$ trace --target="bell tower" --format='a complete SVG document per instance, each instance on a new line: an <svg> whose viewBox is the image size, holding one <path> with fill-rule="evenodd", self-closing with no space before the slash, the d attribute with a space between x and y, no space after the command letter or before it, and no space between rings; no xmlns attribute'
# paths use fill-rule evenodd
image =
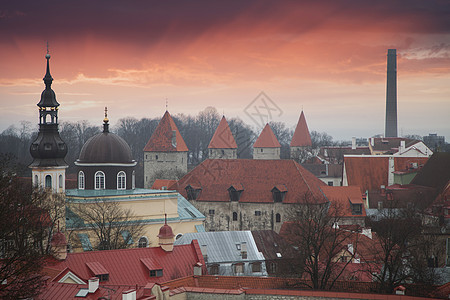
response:
<svg viewBox="0 0 450 300"><path fill-rule="evenodd" d="M46 58L47 62L46 73L43 79L45 84L45 88L41 95L40 102L37 104L39 112L39 132L37 137L30 147L30 151L33 161L29 166L32 170L32 180L33 186L52 189L53 192L61 193L65 191L65 170L68 166L64 159L68 150L66 145L59 135L58 124L58 108L60 104L56 100L55 92L51 88L53 79L50 73L50 55L47 50Z"/></svg>

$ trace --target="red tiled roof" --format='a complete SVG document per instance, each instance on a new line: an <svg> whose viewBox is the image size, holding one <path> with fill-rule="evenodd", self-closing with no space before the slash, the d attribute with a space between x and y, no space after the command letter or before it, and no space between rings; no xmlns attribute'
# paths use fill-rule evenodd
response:
<svg viewBox="0 0 450 300"><path fill-rule="evenodd" d="M194 265L198 262L202 263L203 273L206 273L205 263L197 241L193 240L192 244L184 245L175 245L172 252L165 252L161 247L123 249L119 250L90 251L78 253L68 253L67 258L61 261L50 260L47 267L62 270L68 268L78 275L81 279L86 281L93 276L102 274L106 271L109 276L109 280L103 283L118 285L144 285L150 282L161 283L179 277L183 277L193 275ZM163 268L163 276L159 277L150 277L149 272L142 259L150 259L157 262ZM98 268L100 263L103 269Z"/></svg>
<svg viewBox="0 0 450 300"><path fill-rule="evenodd" d="M379 189L381 185L388 186L389 166L389 156L344 156L344 166L347 177L348 185L359 186L362 191ZM398 169L402 170L413 163L420 165L424 164L429 159L425 157L408 157L394 156L394 171Z"/></svg>
<svg viewBox="0 0 450 300"><path fill-rule="evenodd" d="M309 131L303 111L302 111L297 125L291 142L290 145L291 147L302 146L312 146L312 143Z"/></svg>
<svg viewBox="0 0 450 300"><path fill-rule="evenodd" d="M150 258L140 258L141 262L150 270L160 270L164 268L157 262L154 259Z"/></svg>
<svg viewBox="0 0 450 300"><path fill-rule="evenodd" d="M241 159L209 159L204 161L194 169L178 181L177 189L184 197L188 197L185 189L188 185L201 187L202 191L197 199L199 201L211 201L226 202L230 200L228 189L232 184L241 183L244 189L241 194L239 202L269 203L273 201L272 190L275 186L286 185L287 191L283 203L303 203L305 194L310 193L318 201L324 201L323 195L319 188L326 185L320 180L293 160L263 160Z"/></svg>
<svg viewBox="0 0 450 300"><path fill-rule="evenodd" d="M223 116L210 142L208 146L208 149L237 149L237 145L228 124L224 116Z"/></svg>
<svg viewBox="0 0 450 300"><path fill-rule="evenodd" d="M176 185L177 181L176 180L160 179L156 179L153 184L151 188L152 189L156 189L160 190L164 187L168 190L174 189L173 186Z"/></svg>
<svg viewBox="0 0 450 300"><path fill-rule="evenodd" d="M362 205L362 214L358 215L352 215L352 209L351 204L363 204L362 198L362 194L361 190L359 186L322 186L321 189L328 200L332 203L336 204L338 209L342 209L342 216L349 217L365 217L366 215L364 205Z"/></svg>
<svg viewBox="0 0 450 300"><path fill-rule="evenodd" d="M255 148L280 148L281 146L275 135L272 130L269 124L266 124L260 135L256 141L253 146Z"/></svg>
<svg viewBox="0 0 450 300"><path fill-rule="evenodd" d="M175 123L167 110L144 148L144 152L147 151L180 152L184 152L189 151ZM173 130L175 131L176 137L176 146L172 145Z"/></svg>

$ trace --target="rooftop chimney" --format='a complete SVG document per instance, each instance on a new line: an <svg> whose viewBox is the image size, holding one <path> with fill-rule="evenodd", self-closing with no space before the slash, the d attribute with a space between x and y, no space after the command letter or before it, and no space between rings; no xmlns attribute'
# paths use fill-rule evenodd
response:
<svg viewBox="0 0 450 300"><path fill-rule="evenodd" d="M397 72L396 53L396 49L388 49L387 60L387 77L386 100L386 110L385 137L397 137Z"/></svg>
<svg viewBox="0 0 450 300"><path fill-rule="evenodd" d="M132 289L131 290L125 291L122 293L122 300L136 300L136 290Z"/></svg>
<svg viewBox="0 0 450 300"><path fill-rule="evenodd" d="M88 287L89 293L95 293L97 290L99 286L99 278L97 277L93 277L88 280Z"/></svg>

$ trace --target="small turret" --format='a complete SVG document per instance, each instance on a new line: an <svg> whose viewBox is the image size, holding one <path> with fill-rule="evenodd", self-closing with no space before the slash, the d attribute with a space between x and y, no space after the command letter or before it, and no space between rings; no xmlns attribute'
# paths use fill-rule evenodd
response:
<svg viewBox="0 0 450 300"><path fill-rule="evenodd" d="M51 246L54 254L53 254L56 259L61 260L65 260L67 256L67 242L64 234L58 229L58 231L54 234L53 235L51 241Z"/></svg>
<svg viewBox="0 0 450 300"><path fill-rule="evenodd" d="M159 240L159 244L164 251L169 252L173 251L174 237L175 236L173 233L172 229L167 223L167 216L165 213L165 223L160 229L158 236Z"/></svg>

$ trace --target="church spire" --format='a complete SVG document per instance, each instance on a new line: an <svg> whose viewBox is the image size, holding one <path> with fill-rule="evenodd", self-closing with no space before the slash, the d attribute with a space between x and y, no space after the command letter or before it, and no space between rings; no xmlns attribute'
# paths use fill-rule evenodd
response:
<svg viewBox="0 0 450 300"><path fill-rule="evenodd" d="M108 133L109 131L109 120L107 116L107 107L105 107L105 117L103 121L104 122L103 127L103 131L104 133Z"/></svg>

